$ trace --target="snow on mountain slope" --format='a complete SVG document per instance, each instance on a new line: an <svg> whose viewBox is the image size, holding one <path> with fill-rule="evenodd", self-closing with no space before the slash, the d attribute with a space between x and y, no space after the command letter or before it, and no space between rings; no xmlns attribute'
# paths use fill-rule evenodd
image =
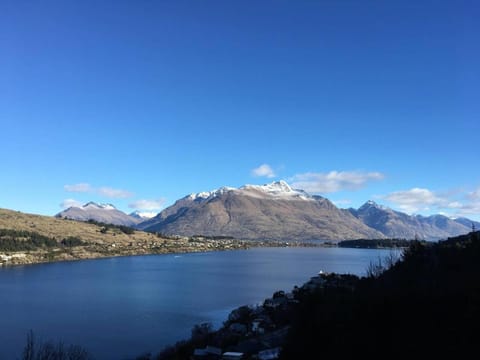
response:
<svg viewBox="0 0 480 360"><path fill-rule="evenodd" d="M314 198L304 191L296 189L292 189L287 182L283 180L262 185L245 185L239 188L228 187L224 187L214 190L205 192L193 193L185 198L189 200L209 200L213 198L221 196L227 193L232 192L241 195L257 197L276 197L286 199L294 199L311 200Z"/></svg>

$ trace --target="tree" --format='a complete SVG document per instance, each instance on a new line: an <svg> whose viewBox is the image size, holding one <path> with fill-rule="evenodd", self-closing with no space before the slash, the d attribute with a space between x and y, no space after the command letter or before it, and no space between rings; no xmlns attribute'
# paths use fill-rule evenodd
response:
<svg viewBox="0 0 480 360"><path fill-rule="evenodd" d="M209 334L213 332L213 327L212 323L208 322L204 322L206 323L197 324L192 328L191 335L191 339L194 341L203 341L207 338Z"/></svg>
<svg viewBox="0 0 480 360"><path fill-rule="evenodd" d="M35 346L34 335L32 330L30 330L27 335L27 342L24 348L22 360L34 360L35 350Z"/></svg>
<svg viewBox="0 0 480 360"><path fill-rule="evenodd" d="M37 343L33 332L31 329L27 335L27 342L24 348L21 360L91 360L92 358L90 354L83 348L77 345L69 345L67 348L62 342L54 343L50 341L42 343Z"/></svg>

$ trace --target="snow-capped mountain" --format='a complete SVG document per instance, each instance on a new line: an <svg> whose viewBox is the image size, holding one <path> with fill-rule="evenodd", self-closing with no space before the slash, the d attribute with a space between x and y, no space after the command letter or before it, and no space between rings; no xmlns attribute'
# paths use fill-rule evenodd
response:
<svg viewBox="0 0 480 360"><path fill-rule="evenodd" d="M255 197L275 197L287 200L303 199L304 200L314 200L314 197L302 190L292 189L287 182L282 180L277 182L261 185L245 185L239 188L227 187L222 187L218 189L206 192L193 193L184 198L190 200L209 200L223 195L229 193L234 193L238 195L243 195Z"/></svg>
<svg viewBox="0 0 480 360"><path fill-rule="evenodd" d="M146 219L142 218L137 218L129 215L117 209L112 204L100 204L93 202L89 202L79 207L70 207L54 216L61 218L65 218L82 221L93 220L99 222L113 224L117 225L134 226Z"/></svg>
<svg viewBox="0 0 480 360"><path fill-rule="evenodd" d="M89 210L117 210L114 205L110 204L100 204L93 202L89 202L79 208L82 210L88 211Z"/></svg>
<svg viewBox="0 0 480 360"><path fill-rule="evenodd" d="M244 193L248 193L248 195L253 196L253 193L256 192L261 195L287 200L315 200L315 197L309 194L302 190L298 189L292 189L288 183L282 180L279 181L262 185L245 185L240 188L239 191L243 191Z"/></svg>
<svg viewBox="0 0 480 360"><path fill-rule="evenodd" d="M365 225L358 219L348 212L340 210L327 199L319 196L313 196L301 190L292 189L284 180L263 185L245 185L239 188L224 187L211 191L191 194L179 200L173 205L165 209L155 217L138 225L139 228L151 231L188 236L200 234L204 235L231 236L241 239L306 240L315 239L336 240L358 238L384 237L381 233Z"/></svg>
<svg viewBox="0 0 480 360"><path fill-rule="evenodd" d="M467 233L472 229L463 225L470 220L455 221L439 214L427 217L409 215L378 204L373 201L368 201L358 209L339 209L327 199L320 196L311 195L301 189L293 189L285 180L262 185L245 185L238 188L224 187L215 190L191 194L179 200L173 205L165 209L155 217L139 224L138 228L162 233L188 236L195 235L229 236L246 239L306 240L313 239L338 240L346 239L391 237L412 239L416 237L429 240L434 240Z"/></svg>

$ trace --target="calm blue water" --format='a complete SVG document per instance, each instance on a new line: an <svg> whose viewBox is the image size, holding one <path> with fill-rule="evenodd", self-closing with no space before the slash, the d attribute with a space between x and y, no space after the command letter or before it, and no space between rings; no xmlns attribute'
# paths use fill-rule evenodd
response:
<svg viewBox="0 0 480 360"><path fill-rule="evenodd" d="M139 256L47 264L9 268L0 268L0 359L20 359L27 332L31 329L44 340L55 339L84 346L98 359L129 359L146 352L158 353L164 346L189 336L192 325L210 320L217 328L232 309L242 305L260 302L277 290L291 290L294 285L301 285L320 270L362 275L370 262L388 254L388 250L377 250L334 248L258 248L247 250L176 255Z"/></svg>

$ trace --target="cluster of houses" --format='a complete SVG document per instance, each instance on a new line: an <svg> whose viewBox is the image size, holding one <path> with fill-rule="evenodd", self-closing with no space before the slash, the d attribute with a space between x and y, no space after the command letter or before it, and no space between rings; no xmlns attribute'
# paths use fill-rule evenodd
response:
<svg viewBox="0 0 480 360"><path fill-rule="evenodd" d="M235 336L238 340L236 345L228 346L225 352L219 347L209 345L203 348L196 348L190 360L216 360L225 359L229 360L246 359L271 360L279 358L281 347L284 342L297 304L302 293L315 291L322 288L332 286L350 286L349 275L339 275L320 272L301 287L295 287L292 292L286 293L282 291L275 292L272 297L265 300L262 305L254 306L243 306L232 311L224 325L216 334L221 337ZM352 284L354 279L352 275Z"/></svg>
<svg viewBox="0 0 480 360"><path fill-rule="evenodd" d="M194 353L191 358L195 360L199 359L206 360L215 360L219 359L224 360L241 360L246 359L245 353L241 352L228 351L222 353L222 349L212 346L208 346L202 349L195 349ZM263 360L273 360L279 358L281 348L279 346L274 348L268 349L260 351L255 355L248 358L254 359Z"/></svg>
<svg viewBox="0 0 480 360"><path fill-rule="evenodd" d="M6 265L6 264L15 259L25 258L26 256L27 255L23 253L19 253L17 254L8 255L4 254L0 254L0 266L4 264Z"/></svg>

